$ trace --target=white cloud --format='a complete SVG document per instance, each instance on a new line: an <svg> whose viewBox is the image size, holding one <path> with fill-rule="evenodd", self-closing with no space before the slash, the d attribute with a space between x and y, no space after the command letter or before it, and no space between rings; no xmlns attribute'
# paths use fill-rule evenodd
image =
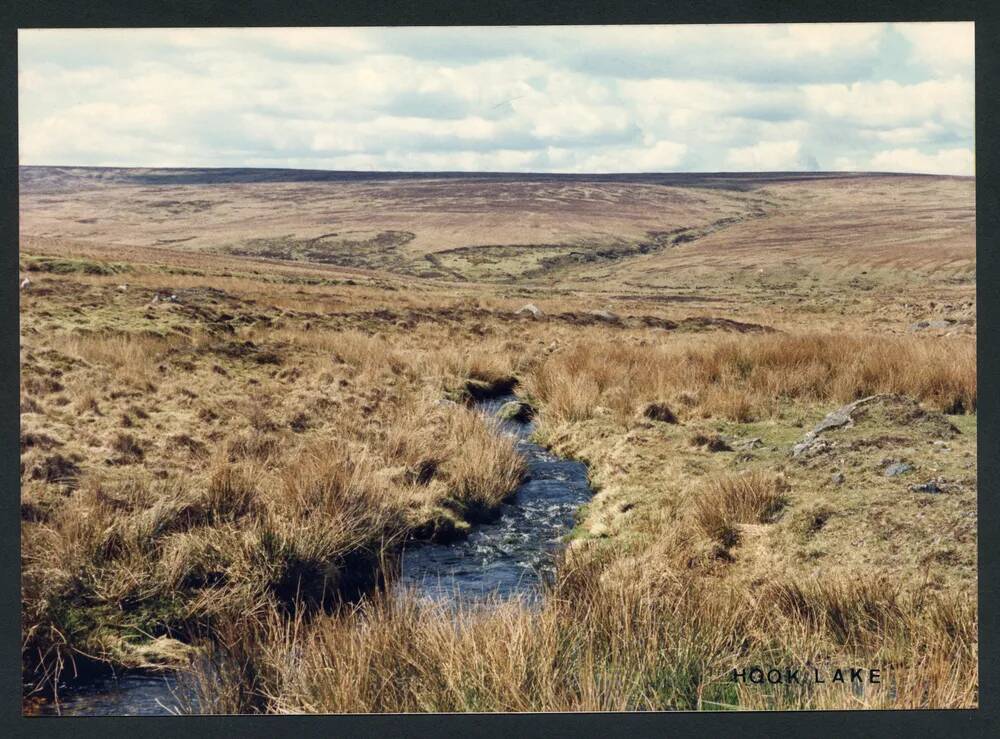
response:
<svg viewBox="0 0 1000 739"><path fill-rule="evenodd" d="M777 141L775 142L763 142L753 146L731 149L726 158L726 165L738 171L775 171L800 169L804 167L801 154L801 143L797 141Z"/></svg>
<svg viewBox="0 0 1000 739"><path fill-rule="evenodd" d="M861 126L898 126L923 123L929 121L940 121L952 126L971 128L974 117L974 88L971 81L956 76L948 79L934 79L912 84L902 84L896 81L866 82L826 85L807 85L802 88L809 108L812 112Z"/></svg>
<svg viewBox="0 0 1000 739"><path fill-rule="evenodd" d="M571 171L584 172L659 172L673 170L679 165L688 149L685 144L663 140L647 146L633 147L624 147L612 149L585 157L574 165Z"/></svg>
<svg viewBox="0 0 1000 739"><path fill-rule="evenodd" d="M912 44L911 60L924 64L939 74L947 75L958 74L966 74L971 77L974 61L974 24L970 22L956 22L952 23L907 23L895 24L894 28Z"/></svg>
<svg viewBox="0 0 1000 739"><path fill-rule="evenodd" d="M929 121L917 126L907 126L882 130L861 130L861 136L878 142L890 144L896 146L918 144L932 141L937 138L946 134L948 130L944 125L935 121Z"/></svg>
<svg viewBox="0 0 1000 739"><path fill-rule="evenodd" d="M896 149L880 152L871 158L869 170L880 171L970 176L974 174L974 156L970 150L963 148L942 149L930 154L911 148Z"/></svg>
<svg viewBox="0 0 1000 739"><path fill-rule="evenodd" d="M971 162L974 99L970 24L802 24L786 25L469 28L34 30L19 33L20 155L25 164L240 166L266 161L270 166L330 166L369 169L535 169L549 171L619 171L838 168L844 163L867 166L879 156L908 158L912 164L953 168L963 150Z"/></svg>

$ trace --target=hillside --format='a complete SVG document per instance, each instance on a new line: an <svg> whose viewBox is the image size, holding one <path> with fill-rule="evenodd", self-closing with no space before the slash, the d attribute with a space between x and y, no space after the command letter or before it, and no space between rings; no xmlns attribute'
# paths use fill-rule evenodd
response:
<svg viewBox="0 0 1000 739"><path fill-rule="evenodd" d="M24 238L81 242L108 248L148 246L375 269L428 278L508 282L608 282L635 287L718 287L732 282L799 286L806 274L847 283L869 271L868 280L897 277L967 282L974 278L974 180L967 178L872 174L563 175L346 173L281 170L177 170L21 167L21 233Z"/></svg>

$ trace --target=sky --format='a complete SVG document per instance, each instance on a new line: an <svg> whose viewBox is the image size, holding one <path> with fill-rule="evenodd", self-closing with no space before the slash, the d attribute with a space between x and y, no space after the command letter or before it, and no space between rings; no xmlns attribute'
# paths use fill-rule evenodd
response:
<svg viewBox="0 0 1000 739"><path fill-rule="evenodd" d="M882 171L974 175L974 36L972 23L770 25L216 29L59 29L19 31L20 164L167 167L285 167L336 170L559 172Z"/></svg>

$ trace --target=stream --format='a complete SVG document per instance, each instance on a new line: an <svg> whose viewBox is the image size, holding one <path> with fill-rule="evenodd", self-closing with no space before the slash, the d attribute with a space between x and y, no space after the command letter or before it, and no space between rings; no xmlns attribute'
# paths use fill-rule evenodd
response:
<svg viewBox="0 0 1000 739"><path fill-rule="evenodd" d="M515 437L516 447L526 461L527 476L511 498L502 505L500 518L492 522L474 526L467 538L446 545L422 542L408 544L402 551L399 584L421 598L437 601L451 607L493 598L516 598L538 603L544 582L554 573L555 555L561 545L563 536L574 526L576 510L592 496L584 463L560 458L528 439L534 431L534 422L500 421L494 417L505 402L518 399L513 394L477 402L475 406L505 433ZM118 675L67 681L59 687L59 706L54 701L34 702L25 714L51 716L165 715L175 711L180 702L175 678L169 673L127 671Z"/></svg>
<svg viewBox="0 0 1000 739"><path fill-rule="evenodd" d="M592 496L584 463L556 457L539 445L528 440L534 430L534 422L501 421L491 418L490 422L497 423L501 432L515 437L517 449L526 461L527 476L511 499L502 505L499 520L475 526L467 538L450 544L416 543L403 551L400 583L422 597L452 604L485 599L492 596L503 598L520 597L529 602L540 598L542 584L554 571L554 553L561 544L561 538L574 526L576 510ZM492 418L507 401L518 400L513 394L478 402L477 407Z"/></svg>

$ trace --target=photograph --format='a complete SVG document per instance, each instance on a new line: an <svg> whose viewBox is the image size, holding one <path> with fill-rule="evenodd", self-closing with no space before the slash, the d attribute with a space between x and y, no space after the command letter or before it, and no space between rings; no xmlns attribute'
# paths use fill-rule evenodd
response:
<svg viewBox="0 0 1000 739"><path fill-rule="evenodd" d="M980 705L977 466L976 107L974 21L602 25L28 28L17 30L17 275L19 366L21 713L37 726L63 717L270 714L440 714L977 709Z"/></svg>

